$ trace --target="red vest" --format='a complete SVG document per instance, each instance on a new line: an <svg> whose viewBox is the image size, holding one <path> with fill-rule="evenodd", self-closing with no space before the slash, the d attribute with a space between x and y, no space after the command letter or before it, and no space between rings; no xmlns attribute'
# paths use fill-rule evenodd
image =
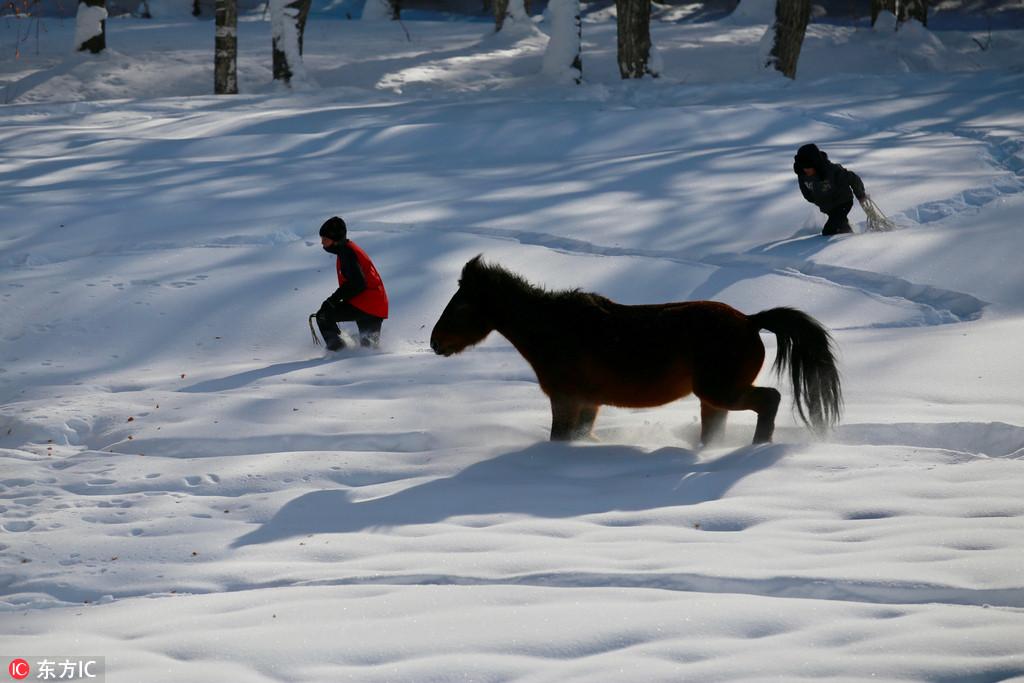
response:
<svg viewBox="0 0 1024 683"><path fill-rule="evenodd" d="M388 318L388 301L382 280L377 270L367 254L350 239L347 244L356 256L358 264L366 283L366 289L348 301L362 312L381 318ZM336 264L339 286L346 282L341 269L341 260L339 255Z"/></svg>

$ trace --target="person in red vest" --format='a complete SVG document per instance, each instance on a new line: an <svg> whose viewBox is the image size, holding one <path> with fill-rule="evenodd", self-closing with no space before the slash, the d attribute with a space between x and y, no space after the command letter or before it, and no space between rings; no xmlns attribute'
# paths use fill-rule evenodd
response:
<svg viewBox="0 0 1024 683"><path fill-rule="evenodd" d="M355 321L359 328L361 346L376 348L379 344L382 321L388 317L388 300L380 274L367 254L357 245L347 238L347 226L341 218L334 216L325 221L319 231L322 247L326 252L337 255L336 266L339 288L323 302L315 317L327 348L334 352L346 346L339 333L338 321Z"/></svg>

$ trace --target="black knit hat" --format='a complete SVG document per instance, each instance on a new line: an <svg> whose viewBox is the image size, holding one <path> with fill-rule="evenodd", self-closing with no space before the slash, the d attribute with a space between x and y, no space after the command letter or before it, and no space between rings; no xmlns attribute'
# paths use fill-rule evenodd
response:
<svg viewBox="0 0 1024 683"><path fill-rule="evenodd" d="M326 237L336 241L343 241L347 239L347 226L342 218L335 216L325 221L319 230L320 237Z"/></svg>
<svg viewBox="0 0 1024 683"><path fill-rule="evenodd" d="M805 144L799 148L794 158L796 166L800 168L818 168L820 165L822 154L818 147L814 144Z"/></svg>

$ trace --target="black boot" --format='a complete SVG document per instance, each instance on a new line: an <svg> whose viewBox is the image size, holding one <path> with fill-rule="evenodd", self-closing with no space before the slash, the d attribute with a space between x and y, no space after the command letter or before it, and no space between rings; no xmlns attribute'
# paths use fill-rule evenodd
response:
<svg viewBox="0 0 1024 683"><path fill-rule="evenodd" d="M324 341L326 348L331 351L337 351L345 348L346 344L341 338L339 329L337 323L328 319L322 308L316 315L316 322Z"/></svg>
<svg viewBox="0 0 1024 683"><path fill-rule="evenodd" d="M828 219L823 228L822 235L829 236L839 234L847 234L853 232L848 220L848 214L852 208L852 202L835 208L827 212Z"/></svg>
<svg viewBox="0 0 1024 683"><path fill-rule="evenodd" d="M357 321L360 334L360 345L365 348L378 348L382 324L382 320L378 318L369 317Z"/></svg>

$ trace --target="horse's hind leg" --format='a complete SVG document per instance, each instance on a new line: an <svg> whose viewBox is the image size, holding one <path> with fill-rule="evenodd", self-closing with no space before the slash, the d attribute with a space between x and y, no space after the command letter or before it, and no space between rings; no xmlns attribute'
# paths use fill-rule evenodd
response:
<svg viewBox="0 0 1024 683"><path fill-rule="evenodd" d="M701 400L701 444L707 445L719 439L723 434L727 416L727 409L717 407Z"/></svg>
<svg viewBox="0 0 1024 683"><path fill-rule="evenodd" d="M725 412L729 410L752 410L758 414L753 443L766 443L772 440L776 415L781 398L779 393L775 388L751 386L740 394L738 398L731 400L709 400L707 396L698 396L701 400L702 429L701 440L706 444L720 434L725 422Z"/></svg>
<svg viewBox="0 0 1024 683"><path fill-rule="evenodd" d="M752 387L740 398L734 410L754 410L757 414L757 422L753 440L754 444L771 442L774 430L776 416L781 398L780 394L776 389L768 387Z"/></svg>

